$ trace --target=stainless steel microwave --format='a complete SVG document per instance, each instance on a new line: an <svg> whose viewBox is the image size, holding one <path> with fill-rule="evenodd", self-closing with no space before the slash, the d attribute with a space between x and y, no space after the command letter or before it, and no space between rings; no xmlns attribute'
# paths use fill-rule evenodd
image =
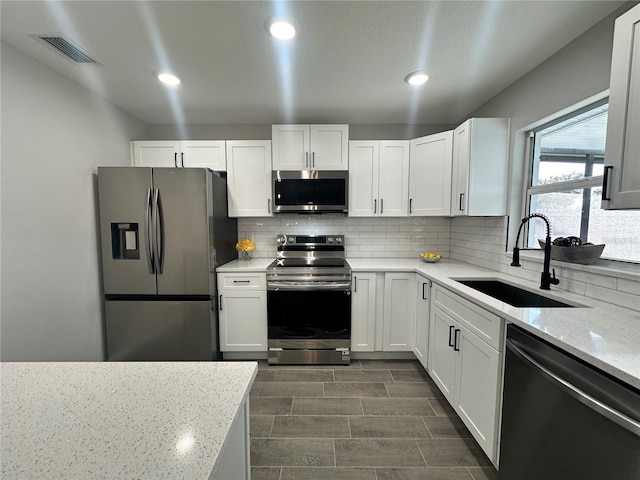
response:
<svg viewBox="0 0 640 480"><path fill-rule="evenodd" d="M305 170L301 171L272 171L274 213L348 213L348 171L332 171Z"/></svg>

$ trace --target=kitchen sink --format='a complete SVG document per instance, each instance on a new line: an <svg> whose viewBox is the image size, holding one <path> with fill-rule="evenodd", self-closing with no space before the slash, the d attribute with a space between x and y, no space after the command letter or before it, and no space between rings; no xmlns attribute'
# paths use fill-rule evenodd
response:
<svg viewBox="0 0 640 480"><path fill-rule="evenodd" d="M530 291L499 280L491 279L476 279L462 280L455 280L460 283L512 306L522 308L534 307L551 308L572 308L575 306Z"/></svg>

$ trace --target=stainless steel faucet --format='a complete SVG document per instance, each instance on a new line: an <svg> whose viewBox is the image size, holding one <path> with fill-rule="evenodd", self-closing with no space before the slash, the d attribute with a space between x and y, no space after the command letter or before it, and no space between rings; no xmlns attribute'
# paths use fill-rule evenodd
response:
<svg viewBox="0 0 640 480"><path fill-rule="evenodd" d="M544 252L544 258L543 271L541 275L541 289L549 290L551 284L558 285L560 280L555 277L555 268L552 275L550 272L551 243L551 228L549 220L545 215L537 213L533 213L522 219L517 235L515 245L513 249L513 254L511 266L520 267L519 253L520 249L518 247L519 238L523 227L531 218L540 218L546 223L546 238Z"/></svg>

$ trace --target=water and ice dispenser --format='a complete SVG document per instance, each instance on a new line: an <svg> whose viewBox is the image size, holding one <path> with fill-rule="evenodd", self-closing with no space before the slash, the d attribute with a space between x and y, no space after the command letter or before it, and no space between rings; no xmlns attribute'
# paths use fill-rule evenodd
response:
<svg viewBox="0 0 640 480"><path fill-rule="evenodd" d="M139 227L139 223L111 223L112 257L114 259L140 259Z"/></svg>

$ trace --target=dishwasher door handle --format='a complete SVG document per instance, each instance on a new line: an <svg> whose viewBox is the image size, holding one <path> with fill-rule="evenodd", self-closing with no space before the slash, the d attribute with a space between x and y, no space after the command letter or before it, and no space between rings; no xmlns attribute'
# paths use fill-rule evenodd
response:
<svg viewBox="0 0 640 480"><path fill-rule="evenodd" d="M507 339L506 346L510 350L519 358L538 370L540 374L559 388L576 400L637 436L640 437L640 423L607 405L581 390L566 380L551 371L539 363L520 348L511 340Z"/></svg>

